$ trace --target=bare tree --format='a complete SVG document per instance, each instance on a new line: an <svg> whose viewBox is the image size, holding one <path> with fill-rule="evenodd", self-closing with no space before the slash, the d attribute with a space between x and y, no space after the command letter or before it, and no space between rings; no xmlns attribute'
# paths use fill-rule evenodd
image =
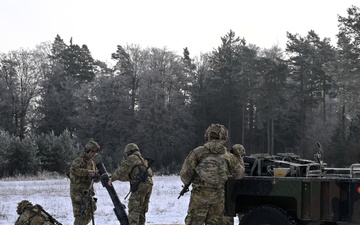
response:
<svg viewBox="0 0 360 225"><path fill-rule="evenodd" d="M40 85L39 85L43 78L43 73L42 68L43 60L42 53L37 50L27 50L21 49L17 51L12 51L7 54L0 55L0 82L3 89L1 90L2 94L1 103L3 105L7 105L7 107L1 109L1 113L4 117L5 124L3 124L10 132L17 135L23 139L29 127L30 122L34 116L34 111L36 107L35 100L39 97L40 91Z"/></svg>

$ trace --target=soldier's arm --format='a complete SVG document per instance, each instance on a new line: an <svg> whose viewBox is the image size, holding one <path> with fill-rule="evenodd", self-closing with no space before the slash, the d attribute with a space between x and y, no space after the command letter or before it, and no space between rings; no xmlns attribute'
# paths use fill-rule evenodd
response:
<svg viewBox="0 0 360 225"><path fill-rule="evenodd" d="M121 162L117 169L115 171L111 176L111 180L113 181L117 180L122 181L130 181L129 173L131 172L131 162L128 161L130 160L125 159L125 160Z"/></svg>
<svg viewBox="0 0 360 225"><path fill-rule="evenodd" d="M230 154L229 153L230 157L230 172L232 176L236 179L240 179L244 177L245 175L245 169L244 167L234 155Z"/></svg>
<svg viewBox="0 0 360 225"><path fill-rule="evenodd" d="M89 173L92 178L93 180L94 178L94 182L97 183L101 181L101 179L98 169L97 169L94 161L92 161L92 170L89 171Z"/></svg>
<svg viewBox="0 0 360 225"><path fill-rule="evenodd" d="M193 151L188 154L188 155L185 159L180 172L180 177L182 181L185 185L189 184L195 173L195 168L197 164L195 151Z"/></svg>
<svg viewBox="0 0 360 225"><path fill-rule="evenodd" d="M240 165L245 169L244 159L242 157L238 160L240 161Z"/></svg>
<svg viewBox="0 0 360 225"><path fill-rule="evenodd" d="M84 168L81 166L82 164L80 159L75 159L71 165L70 167L70 171L72 175L84 177L82 176L88 176L89 174L89 173L88 169Z"/></svg>

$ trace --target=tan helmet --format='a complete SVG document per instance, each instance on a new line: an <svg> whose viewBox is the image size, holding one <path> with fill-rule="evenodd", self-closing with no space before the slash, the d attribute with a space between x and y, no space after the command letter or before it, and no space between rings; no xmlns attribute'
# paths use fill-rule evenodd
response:
<svg viewBox="0 0 360 225"><path fill-rule="evenodd" d="M128 155L135 151L139 151L139 149L137 145L138 144L132 143L130 143L126 145L125 150L125 154Z"/></svg>
<svg viewBox="0 0 360 225"><path fill-rule="evenodd" d="M244 157L246 153L244 146L240 144L236 144L232 146L232 150L236 150L236 152L238 152L240 157Z"/></svg>
<svg viewBox="0 0 360 225"><path fill-rule="evenodd" d="M18 203L17 210L16 210L19 215L22 214L27 206L32 206L32 203L27 200L22 200L22 201Z"/></svg>
<svg viewBox="0 0 360 225"><path fill-rule="evenodd" d="M226 128L222 125L218 124L211 124L207 129L205 132L205 141L208 141L216 139L220 140L224 140L227 141L228 139L228 132Z"/></svg>
<svg viewBox="0 0 360 225"><path fill-rule="evenodd" d="M100 151L100 146L97 142L93 141L89 141L85 146L85 152L88 152L93 151L91 152L96 152L96 153Z"/></svg>

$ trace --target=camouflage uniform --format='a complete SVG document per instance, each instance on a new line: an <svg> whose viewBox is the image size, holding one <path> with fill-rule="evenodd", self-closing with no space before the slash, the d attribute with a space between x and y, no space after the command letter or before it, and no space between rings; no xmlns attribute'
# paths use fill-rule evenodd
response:
<svg viewBox="0 0 360 225"><path fill-rule="evenodd" d="M245 168L244 161L244 159L243 159L246 153L245 152L245 147L244 149L243 145L239 144L236 144L231 147L230 152L238 159L240 164Z"/></svg>
<svg viewBox="0 0 360 225"><path fill-rule="evenodd" d="M128 204L128 213L129 225L145 225L146 218L146 214L148 211L148 207L153 185L152 174L151 168L149 168L147 178L144 182L140 182L139 186L137 190L131 193ZM133 143L129 143L125 148L125 152L127 156L119 165L113 175L112 173L111 180L114 181L118 180L121 181L130 181L130 185L135 181L135 177L140 171L139 166L142 166L144 168L148 166L148 162L142 157L137 145Z"/></svg>
<svg viewBox="0 0 360 225"><path fill-rule="evenodd" d="M50 220L49 216L45 213L40 205L32 205L32 203L26 200L24 200L18 203L17 212L20 215L15 223L15 225L55 225Z"/></svg>
<svg viewBox="0 0 360 225"><path fill-rule="evenodd" d="M243 157L245 156L245 148L240 144L236 144L231 147L230 152L231 153L236 157L240 165L245 168L244 161ZM225 216L224 219L224 225L234 225L234 219L233 217L229 217Z"/></svg>
<svg viewBox="0 0 360 225"><path fill-rule="evenodd" d="M192 183L192 188L189 206L185 221L186 225L216 225L223 224L224 218L224 186L229 174L238 179L242 178L244 175L244 169L233 155L228 152L225 146L227 139L227 131L223 125L216 124L212 124L207 130L205 134L205 139L207 142L202 146L198 147L189 153L185 160L180 172L180 176L183 183L186 184ZM206 181L200 177L202 173L209 173L214 168L209 168L209 166L201 166L201 161L210 155L218 159L218 162L222 164L221 167L225 169L225 171L215 171L222 177L217 183L215 177L213 182Z"/></svg>
<svg viewBox="0 0 360 225"><path fill-rule="evenodd" d="M74 218L75 218L74 225L86 225L91 221L93 213L97 210L96 201L94 197L95 193L93 187L89 189L93 178L94 182L98 182L100 178L96 177L89 176L89 170L95 171L96 167L94 161L86 155L90 152L97 152L100 150L100 146L96 142L92 141L87 143L85 147L85 152L80 154L72 163L70 169L70 195L72 203ZM91 206L89 202L88 194L90 194L91 200Z"/></svg>

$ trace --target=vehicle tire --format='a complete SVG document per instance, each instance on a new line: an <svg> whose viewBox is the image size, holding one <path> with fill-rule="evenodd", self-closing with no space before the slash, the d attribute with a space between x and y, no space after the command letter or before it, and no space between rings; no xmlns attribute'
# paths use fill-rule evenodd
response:
<svg viewBox="0 0 360 225"><path fill-rule="evenodd" d="M295 220L283 210L279 208L274 206L267 205L265 206L261 206L250 211L242 217L239 223L239 225L295 225L297 224Z"/></svg>

